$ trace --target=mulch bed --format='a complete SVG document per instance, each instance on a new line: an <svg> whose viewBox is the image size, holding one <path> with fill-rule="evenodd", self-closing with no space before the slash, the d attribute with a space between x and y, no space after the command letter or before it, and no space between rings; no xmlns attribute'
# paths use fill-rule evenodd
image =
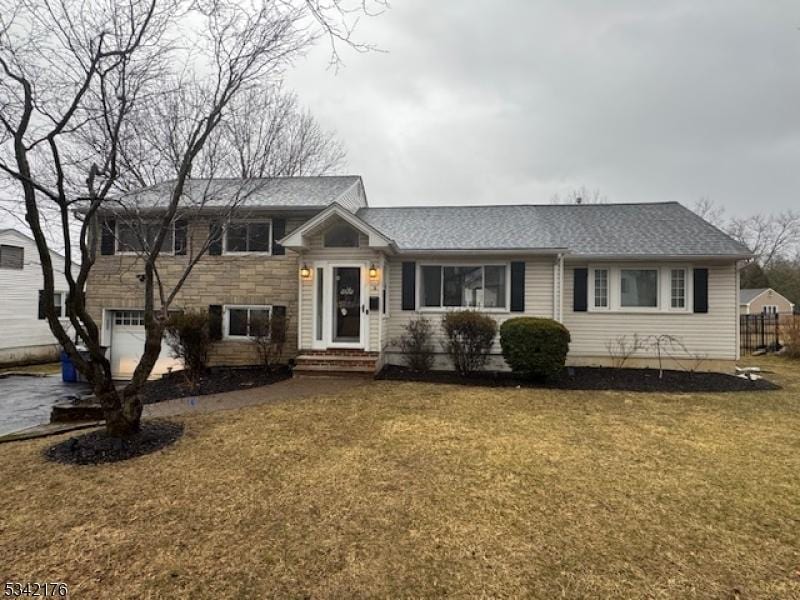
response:
<svg viewBox="0 0 800 600"><path fill-rule="evenodd" d="M777 390L779 386L764 379L753 381L727 374L699 372L691 373L683 371L665 370L661 379L658 370L650 369L583 367L571 367L566 369L560 377L545 381L534 381L516 378L510 372L482 372L470 377L463 377L453 371L440 371L418 372L401 366L387 365L378 376L379 379L389 380L499 387L518 387L575 390L596 390L650 392L729 392Z"/></svg>
<svg viewBox="0 0 800 600"><path fill-rule="evenodd" d="M89 465L122 461L155 452L175 443L183 435L184 429L183 424L164 420L142 421L140 432L125 438L111 437L103 428L79 436L73 437L45 449L44 455L47 460L64 464Z"/></svg>
<svg viewBox="0 0 800 600"><path fill-rule="evenodd" d="M147 382L142 389L143 403L150 404L190 396L196 396L247 389L268 385L291 377L291 370L286 366L280 366L268 372L264 367L212 367L201 380L196 388L189 386L183 373L179 371L170 373L157 380Z"/></svg>

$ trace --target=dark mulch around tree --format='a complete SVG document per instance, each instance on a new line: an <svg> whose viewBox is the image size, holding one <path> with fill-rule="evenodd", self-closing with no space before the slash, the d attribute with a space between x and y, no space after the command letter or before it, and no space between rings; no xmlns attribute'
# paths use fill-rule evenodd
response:
<svg viewBox="0 0 800 600"><path fill-rule="evenodd" d="M86 465L117 462L148 454L162 449L174 443L182 436L184 429L183 424L164 420L142 421L140 432L125 438L112 437L103 428L68 439L45 449L44 455L47 460L67 464Z"/></svg>
<svg viewBox="0 0 800 600"><path fill-rule="evenodd" d="M764 379L753 381L727 374L665 370L661 379L658 370L650 369L583 367L572 367L565 369L561 376L548 381L534 381L516 378L510 372L482 372L470 377L463 377L453 371L417 372L401 366L387 365L378 376L379 379L389 380L499 387L516 387L579 390L609 390L647 392L728 392L777 390L779 386Z"/></svg>
<svg viewBox="0 0 800 600"><path fill-rule="evenodd" d="M196 388L192 388L188 383L182 371L173 372L166 375L160 379L147 382L142 389L142 396L144 404L150 404L190 396L196 396L254 388L267 385L290 378L292 373L288 366L280 366L269 371L262 367L212 367L201 380Z"/></svg>

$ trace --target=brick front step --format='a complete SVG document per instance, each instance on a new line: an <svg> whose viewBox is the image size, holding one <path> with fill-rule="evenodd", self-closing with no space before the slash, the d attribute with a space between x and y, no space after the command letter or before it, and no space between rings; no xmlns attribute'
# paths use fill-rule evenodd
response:
<svg viewBox="0 0 800 600"><path fill-rule="evenodd" d="M380 353L378 352L368 352L361 349L333 349L321 350L301 350L301 356L353 356L378 358Z"/></svg>
<svg viewBox="0 0 800 600"><path fill-rule="evenodd" d="M305 351L296 358L296 365L293 372L294 376L357 376L372 377L376 373L380 354L376 352L366 352L359 350L346 351L342 350L330 351Z"/></svg>

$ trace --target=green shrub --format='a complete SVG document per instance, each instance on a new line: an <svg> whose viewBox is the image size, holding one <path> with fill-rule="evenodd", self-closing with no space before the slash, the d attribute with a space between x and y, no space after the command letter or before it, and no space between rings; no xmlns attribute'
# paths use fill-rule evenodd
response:
<svg viewBox="0 0 800 600"><path fill-rule="evenodd" d="M415 371L427 372L432 368L434 360L434 347L432 341L431 323L425 318L410 320L404 328L404 333L399 339L397 343L403 355L404 360L409 368Z"/></svg>
<svg viewBox="0 0 800 600"><path fill-rule="evenodd" d="M208 356L211 345L209 330L209 316L206 311L189 311L172 314L166 324L166 341L174 356L183 362L186 376L190 384L195 385L208 368Z"/></svg>
<svg viewBox="0 0 800 600"><path fill-rule="evenodd" d="M564 367L570 340L569 331L561 324L551 319L526 317L508 319L500 326L500 341L504 358L514 373L526 378L547 378L557 375Z"/></svg>
<svg viewBox="0 0 800 600"><path fill-rule="evenodd" d="M442 342L443 348L449 355L457 372L462 375L467 376L483 368L485 364L497 331L497 324L492 317L474 310L458 310L446 314L442 321L442 326L447 339Z"/></svg>

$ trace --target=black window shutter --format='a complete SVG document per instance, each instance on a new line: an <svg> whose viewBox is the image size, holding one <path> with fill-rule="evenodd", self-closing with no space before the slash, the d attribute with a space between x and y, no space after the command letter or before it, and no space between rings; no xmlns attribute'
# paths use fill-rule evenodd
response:
<svg viewBox="0 0 800 600"><path fill-rule="evenodd" d="M401 295L402 303L402 310L415 310L416 306L416 266L414 261L402 262L402 291Z"/></svg>
<svg viewBox="0 0 800 600"><path fill-rule="evenodd" d="M222 339L222 305L209 305L209 333L211 341L218 341Z"/></svg>
<svg viewBox="0 0 800 600"><path fill-rule="evenodd" d="M695 268L693 271L693 311L696 313L708 313L709 309L708 294L708 277L709 273L707 268Z"/></svg>
<svg viewBox="0 0 800 600"><path fill-rule="evenodd" d="M106 219L101 222L101 228L100 251L101 255L115 255L115 229L116 223L115 219Z"/></svg>
<svg viewBox="0 0 800 600"><path fill-rule="evenodd" d="M510 310L514 312L524 312L525 308L525 262L519 261L511 262L511 287Z"/></svg>
<svg viewBox="0 0 800 600"><path fill-rule="evenodd" d="M272 220L272 255L285 255L285 248L276 242L277 240L282 238L285 236L286 220L282 218Z"/></svg>
<svg viewBox="0 0 800 600"><path fill-rule="evenodd" d="M588 304L587 296L588 278L588 268L574 268L574 287L573 310L576 312L586 312Z"/></svg>
<svg viewBox="0 0 800 600"><path fill-rule="evenodd" d="M285 319L286 317L286 306L282 306L278 305L278 306L272 305L273 316Z"/></svg>
<svg viewBox="0 0 800 600"><path fill-rule="evenodd" d="M46 318L45 307L45 294L43 290L39 290L38 295L38 320L42 320Z"/></svg>
<svg viewBox="0 0 800 600"><path fill-rule="evenodd" d="M208 254L214 256L218 256L222 254L222 228L220 222L213 219L209 224L209 241Z"/></svg>
<svg viewBox="0 0 800 600"><path fill-rule="evenodd" d="M179 219L175 221L174 242L174 251L175 255L187 255L187 244L188 224L185 219Z"/></svg>

